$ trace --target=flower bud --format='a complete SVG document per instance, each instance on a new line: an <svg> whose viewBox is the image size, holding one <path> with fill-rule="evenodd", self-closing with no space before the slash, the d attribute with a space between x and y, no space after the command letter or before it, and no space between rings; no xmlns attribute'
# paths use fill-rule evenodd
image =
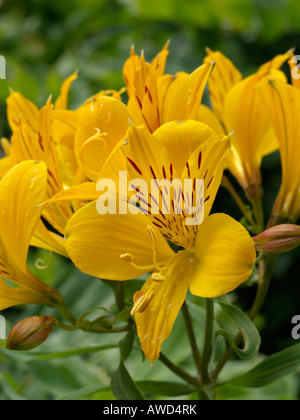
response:
<svg viewBox="0 0 300 420"><path fill-rule="evenodd" d="M54 317L50 316L34 316L25 319L16 324L11 331L8 338L6 343L6 347L11 350L15 350L24 351L30 350L42 344L47 339L50 334L58 324L58 320Z"/></svg>
<svg viewBox="0 0 300 420"><path fill-rule="evenodd" d="M258 235L253 238L257 250L263 252L278 254L288 252L294 249L300 245L300 226L289 224L282 224L270 228Z"/></svg>

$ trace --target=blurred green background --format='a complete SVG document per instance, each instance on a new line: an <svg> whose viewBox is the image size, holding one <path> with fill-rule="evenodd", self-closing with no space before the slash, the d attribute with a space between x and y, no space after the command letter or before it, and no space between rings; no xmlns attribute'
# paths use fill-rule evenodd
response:
<svg viewBox="0 0 300 420"><path fill-rule="evenodd" d="M171 40L166 72L191 71L202 64L206 47L221 51L231 58L244 75L248 75L274 56L293 47L300 49L300 2L295 0L69 0L48 2L37 0L0 0L0 52L7 60L7 80L0 80L0 135L11 136L6 120L6 100L9 86L42 106L50 94L57 98L62 80L79 69L79 77L72 87L70 105L75 108L88 97L102 89L118 89L123 86L122 67L133 43L138 52L143 49L147 59L151 60L167 40ZM57 398L79 389L98 385L105 389L100 393L89 393L90 398L112 398L110 392L105 390L112 372L118 365L118 348L66 359L58 357L46 361L36 351L28 356L0 351L0 399L32 399ZM279 258L270 294L259 320L263 343L261 350L263 354L270 354L295 343L291 338L291 318L300 312L299 262L300 252L296 250ZM61 289L70 306L78 316L93 306L113 308L114 302L109 287L76 271L70 263L57 257L46 271L37 273L39 277ZM41 348L41 352L54 352L94 345L119 342L120 336L94 336L90 334L56 331ZM258 391L225 389L219 398L264 399L289 399L299 397L299 386L295 378L290 378ZM263 168L266 217L268 217L280 184L280 156L276 153L264 159ZM174 380L173 376L157 361L152 370L149 363L143 361L139 351L135 349L127 365L136 380L149 379ZM182 321L180 316L165 350L173 360L191 369L188 344L181 334ZM51 312L41 308L12 309L4 313L10 325L27 316ZM227 212L238 219L240 215L228 194L221 190L213 210ZM245 310L250 307L256 288L243 287L238 291L237 295ZM203 326L202 302L197 301L192 310L194 319ZM233 361L228 370L231 374L240 369L241 363ZM128 300L135 286L129 282L127 286ZM197 326L199 345L203 335L201 328ZM72 397L82 397L88 393L80 392ZM32 252L33 261L41 255Z"/></svg>

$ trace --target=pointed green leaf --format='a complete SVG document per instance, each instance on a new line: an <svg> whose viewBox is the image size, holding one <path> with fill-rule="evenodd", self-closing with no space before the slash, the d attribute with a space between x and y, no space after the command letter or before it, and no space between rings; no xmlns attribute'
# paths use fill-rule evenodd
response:
<svg viewBox="0 0 300 420"><path fill-rule="evenodd" d="M137 383L138 387L142 390L143 393L148 394L173 397L184 395L188 395L194 392L195 390L194 386L173 382L148 381L138 381Z"/></svg>
<svg viewBox="0 0 300 420"><path fill-rule="evenodd" d="M133 328L130 330L129 330L125 336L119 343L121 353L121 357L124 362L126 361L130 354L134 344L135 334L135 329Z"/></svg>
<svg viewBox="0 0 300 420"><path fill-rule="evenodd" d="M105 391L109 391L109 387L101 387L98 385L94 386L91 386L85 387L67 394L60 397L55 400L66 400L71 401L78 400L81 398L83 398L95 393L97 393Z"/></svg>
<svg viewBox="0 0 300 420"><path fill-rule="evenodd" d="M217 331L215 335L215 339L218 336L224 336L239 358L244 359L250 359L256 356L259 350L261 342L260 336L258 330L245 313L238 308L232 305L225 303L218 299L216 301L221 307L224 313L236 326L239 330L241 334L244 341L244 348L240 349L228 331L222 329Z"/></svg>
<svg viewBox="0 0 300 420"><path fill-rule="evenodd" d="M113 373L111 381L111 386L113 394L117 400L143 400L145 399L142 393L136 384L131 377L129 373L122 360L121 361L119 368Z"/></svg>
<svg viewBox="0 0 300 420"><path fill-rule="evenodd" d="M300 343L275 354L269 357L248 372L240 376L229 381L229 384L253 388L263 387L287 375L300 372Z"/></svg>

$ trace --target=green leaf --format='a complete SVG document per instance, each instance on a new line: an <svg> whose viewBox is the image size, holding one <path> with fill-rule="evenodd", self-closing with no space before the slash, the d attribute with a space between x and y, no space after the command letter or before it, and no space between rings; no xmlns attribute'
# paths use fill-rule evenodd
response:
<svg viewBox="0 0 300 420"><path fill-rule="evenodd" d="M142 393L136 384L131 377L124 364L122 360L121 361L119 368L113 373L111 381L111 386L113 394L117 400L143 400L145 399Z"/></svg>
<svg viewBox="0 0 300 420"><path fill-rule="evenodd" d="M173 382L149 381L137 381L137 385L141 390L145 394L157 395L173 397L190 394L195 391L195 388L189 385Z"/></svg>
<svg viewBox="0 0 300 420"><path fill-rule="evenodd" d="M95 385L97 386L91 386L85 387L67 394L63 396L56 399L57 400L67 400L71 401L78 400L81 398L83 398L95 393L97 393L103 391L107 391L110 389L107 387L99 387L99 385Z"/></svg>
<svg viewBox="0 0 300 420"><path fill-rule="evenodd" d="M82 348L81 348L70 350L54 353L50 353L42 354L44 353L36 354L32 354L33 358L33 360L42 360L59 359L73 357L73 356L86 355L92 353L94 353L105 350L116 348L118 347L118 346L114 344L112 345L93 346Z"/></svg>
<svg viewBox="0 0 300 420"><path fill-rule="evenodd" d="M24 398L19 394L15 391L15 390L10 384L7 377L1 376L0 379L0 383L3 390L9 400L18 400L18 401L22 400L26 400L26 398Z"/></svg>
<svg viewBox="0 0 300 420"><path fill-rule="evenodd" d="M215 335L215 339L218 336L224 336L239 358L244 359L250 359L256 356L259 350L261 342L260 336L258 330L245 313L238 308L232 305L225 303L218 299L215 301L220 305L222 309L224 314L234 323L239 330L243 338L244 342L244 348L240 349L237 345L235 341L232 337L229 332L223 329L217 331Z"/></svg>
<svg viewBox="0 0 300 420"><path fill-rule="evenodd" d="M287 375L300 372L300 343L275 354L269 357L248 372L238 377L234 378L228 382L230 384L253 388L263 387Z"/></svg>
<svg viewBox="0 0 300 420"><path fill-rule="evenodd" d="M127 307L125 308L117 314L117 315L114 322L121 321L128 322L130 318L131 314L131 307Z"/></svg>
<svg viewBox="0 0 300 420"><path fill-rule="evenodd" d="M90 325L91 328L95 328L98 327L107 329L111 329L116 320L116 316L111 314L106 314L92 321Z"/></svg>
<svg viewBox="0 0 300 420"><path fill-rule="evenodd" d="M129 330L125 336L119 343L121 353L121 357L124 362L126 361L130 354L134 344L135 334L135 329L133 328L130 330Z"/></svg>

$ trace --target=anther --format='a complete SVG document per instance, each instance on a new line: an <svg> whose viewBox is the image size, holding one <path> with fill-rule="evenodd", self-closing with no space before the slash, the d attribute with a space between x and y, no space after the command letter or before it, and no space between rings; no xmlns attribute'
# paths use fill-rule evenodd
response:
<svg viewBox="0 0 300 420"><path fill-rule="evenodd" d="M125 253L125 254L120 255L120 257L124 262L128 263L132 263L133 261L133 255L129 253Z"/></svg>
<svg viewBox="0 0 300 420"><path fill-rule="evenodd" d="M136 302L135 303L131 311L131 315L133 315L137 313L137 312L141 313L144 311L145 311L154 295L154 289L150 290L145 293L141 291L137 292L135 293L134 297L136 300L138 296L140 296Z"/></svg>
<svg viewBox="0 0 300 420"><path fill-rule="evenodd" d="M151 238L152 248L153 251L156 251L157 247L157 240L155 232L151 225L147 226L147 228L150 238Z"/></svg>
<svg viewBox="0 0 300 420"><path fill-rule="evenodd" d="M151 277L154 281L159 282L161 282L165 280L165 277L159 272L160 273L155 272L157 273L153 273Z"/></svg>

